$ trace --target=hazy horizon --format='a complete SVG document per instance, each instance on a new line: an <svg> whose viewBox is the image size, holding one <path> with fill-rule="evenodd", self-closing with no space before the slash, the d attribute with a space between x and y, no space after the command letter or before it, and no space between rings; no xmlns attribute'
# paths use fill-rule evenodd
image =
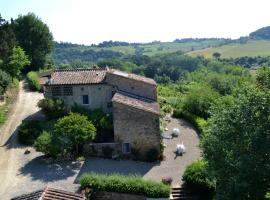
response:
<svg viewBox="0 0 270 200"><path fill-rule="evenodd" d="M197 0L185 0L181 1L177 0L158 1L150 0L146 1L140 0L135 1L117 0L112 1L108 0L49 0L45 1L39 0L0 0L1 4L0 13L4 19L16 18L20 14L24 15L30 12L34 13L43 20L42 21L48 25L56 41L68 42L89 45L111 40L116 41L135 42L143 43L155 41L170 42L176 39L187 38L230 38L234 39L245 36L259 28L270 25L270 13L268 10L270 3L266 0L240 0L236 1L230 0L207 0L203 1Z"/></svg>

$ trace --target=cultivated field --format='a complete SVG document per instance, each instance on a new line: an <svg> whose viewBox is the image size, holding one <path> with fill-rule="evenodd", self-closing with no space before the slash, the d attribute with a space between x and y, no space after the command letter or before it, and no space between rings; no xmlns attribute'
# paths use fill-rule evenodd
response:
<svg viewBox="0 0 270 200"><path fill-rule="evenodd" d="M240 43L224 45L219 47L213 47L205 49L193 51L194 52L190 52L187 54L193 56L197 56L201 55L207 58L211 58L213 53L217 52L221 53L221 57L224 58L234 58L247 56L251 57L260 56L270 56L270 40L250 40L252 41L248 41L248 43L244 44L240 44Z"/></svg>

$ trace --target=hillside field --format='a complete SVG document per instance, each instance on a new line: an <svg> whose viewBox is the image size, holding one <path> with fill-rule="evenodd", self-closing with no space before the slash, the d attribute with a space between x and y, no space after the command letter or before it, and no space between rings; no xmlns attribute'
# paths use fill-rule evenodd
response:
<svg viewBox="0 0 270 200"><path fill-rule="evenodd" d="M219 46L221 47L212 47L204 49L189 52L186 54L193 56L203 56L207 58L211 58L213 53L217 52L221 53L221 58L234 58L247 56L251 57L260 56L270 56L270 40L250 40L245 44L235 43Z"/></svg>

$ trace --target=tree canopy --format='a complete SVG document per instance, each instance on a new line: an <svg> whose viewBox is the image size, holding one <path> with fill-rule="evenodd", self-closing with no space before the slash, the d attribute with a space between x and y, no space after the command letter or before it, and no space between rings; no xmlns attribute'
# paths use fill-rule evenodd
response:
<svg viewBox="0 0 270 200"><path fill-rule="evenodd" d="M217 193L218 199L262 199L270 187L270 130L270 111L269 107L270 103L270 93L254 87L244 88L239 95L231 104L217 107L209 121L209 125L205 132L204 136L201 143L204 158L208 161L209 166L213 174L217 181Z"/></svg>
<svg viewBox="0 0 270 200"><path fill-rule="evenodd" d="M25 71L37 70L44 67L46 60L46 56L52 52L54 46L53 37L47 25L40 20L37 16L32 13L23 16L19 16L14 22L15 32L19 45L24 49L29 57L31 64Z"/></svg>

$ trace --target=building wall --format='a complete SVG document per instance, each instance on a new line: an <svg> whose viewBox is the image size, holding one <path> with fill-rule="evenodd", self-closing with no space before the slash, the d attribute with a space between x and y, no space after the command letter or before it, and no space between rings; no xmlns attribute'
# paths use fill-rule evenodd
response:
<svg viewBox="0 0 270 200"><path fill-rule="evenodd" d="M73 106L74 104L75 103L88 109L101 109L105 112L107 113L112 111L111 101L112 97L112 87L108 85L104 84L92 84L90 85L74 85L72 86L73 90L73 95L71 96L62 96L64 95L58 96L54 96L52 95L51 86L46 86L45 93L45 97L54 97L59 98L64 100L66 105L69 107ZM87 105L83 105L83 95L88 95L89 100L89 104ZM59 86L62 88L63 90L63 86Z"/></svg>
<svg viewBox="0 0 270 200"><path fill-rule="evenodd" d="M131 147L139 151L144 156L149 149L155 148L160 152L160 145L161 137L159 127L159 115L158 115L128 106L115 102L113 102L113 108L114 136L116 142L125 143L130 143Z"/></svg>
<svg viewBox="0 0 270 200"><path fill-rule="evenodd" d="M141 81L138 81L124 77L110 73L107 73L106 78L106 82L111 85L116 86L114 87L120 91L123 91L129 93L130 93L143 97L151 99L155 101L157 100L156 87L156 85L148 84Z"/></svg>

